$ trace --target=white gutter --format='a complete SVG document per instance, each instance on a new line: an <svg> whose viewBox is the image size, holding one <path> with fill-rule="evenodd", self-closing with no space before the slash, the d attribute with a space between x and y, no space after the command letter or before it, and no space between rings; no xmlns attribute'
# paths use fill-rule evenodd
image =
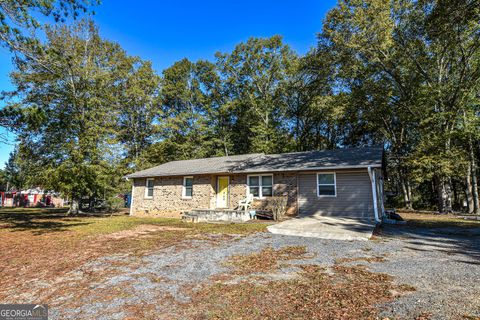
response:
<svg viewBox="0 0 480 320"><path fill-rule="evenodd" d="M375 222L377 223L381 223L381 220L379 219L377 202L377 198L376 179L376 174L374 170L372 170L372 166L368 166L368 171L372 186L372 192L373 200L374 212Z"/></svg>
<svg viewBox="0 0 480 320"><path fill-rule="evenodd" d="M234 170L230 172L232 173L246 173L250 174L251 173L274 172L294 171L301 172L315 171L330 170L353 169L361 169L367 167L373 167L380 168L383 166L380 164L376 165L368 165L370 166L362 165L355 165L333 166L314 167L298 168L289 168L275 169L267 170L263 169L253 170Z"/></svg>

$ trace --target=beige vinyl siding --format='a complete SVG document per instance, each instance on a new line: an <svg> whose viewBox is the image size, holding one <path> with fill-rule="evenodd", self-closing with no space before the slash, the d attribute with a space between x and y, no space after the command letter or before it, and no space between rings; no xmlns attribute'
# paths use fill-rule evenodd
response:
<svg viewBox="0 0 480 320"><path fill-rule="evenodd" d="M336 197L317 196L317 172L299 173L298 180L298 202L300 215L311 215L334 216L373 218L373 202L371 184L367 169L351 171L353 170L336 170Z"/></svg>

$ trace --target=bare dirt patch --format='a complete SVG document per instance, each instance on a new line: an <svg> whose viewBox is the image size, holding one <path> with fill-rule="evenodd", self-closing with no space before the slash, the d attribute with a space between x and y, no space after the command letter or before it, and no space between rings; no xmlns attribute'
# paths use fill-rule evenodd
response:
<svg viewBox="0 0 480 320"><path fill-rule="evenodd" d="M147 225L142 224L137 226L132 229L128 230L124 230L117 232L101 236L100 238L103 240L117 240L126 238L145 237L152 236L152 233L156 232L165 231L188 231L188 229L179 227L167 226Z"/></svg>

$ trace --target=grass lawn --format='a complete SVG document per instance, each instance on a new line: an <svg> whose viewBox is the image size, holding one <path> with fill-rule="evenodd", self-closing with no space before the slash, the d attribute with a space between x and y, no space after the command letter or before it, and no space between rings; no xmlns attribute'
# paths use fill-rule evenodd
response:
<svg viewBox="0 0 480 320"><path fill-rule="evenodd" d="M0 235L6 232L27 231L34 235L51 234L68 231L76 238L81 238L87 236L104 234L131 229L139 225L145 224L161 226L167 226L183 228L187 231L200 232L219 233L248 234L254 232L264 231L266 227L266 223L226 224L219 224L199 223L191 224L185 223L178 219L170 218L131 217L126 215L85 216L66 216L67 209L12 208L0 208Z"/></svg>
<svg viewBox="0 0 480 320"><path fill-rule="evenodd" d="M183 240L200 239L207 239L213 242L228 238L231 234L242 235L265 231L267 224L263 223L229 224L185 223L177 219L132 217L128 216L65 216L66 209L2 208L0 212L0 274L0 287L7 290L0 290L0 301L7 300L9 289L18 291L27 290L31 281L48 281L68 272L95 258L112 254L125 254L141 255L153 250L177 245L181 247Z"/></svg>
<svg viewBox="0 0 480 320"><path fill-rule="evenodd" d="M480 228L480 220L471 220L462 218L462 217L450 214L428 214L424 213L404 212L400 211L399 213L403 219L407 221L408 226L412 227L429 228Z"/></svg>

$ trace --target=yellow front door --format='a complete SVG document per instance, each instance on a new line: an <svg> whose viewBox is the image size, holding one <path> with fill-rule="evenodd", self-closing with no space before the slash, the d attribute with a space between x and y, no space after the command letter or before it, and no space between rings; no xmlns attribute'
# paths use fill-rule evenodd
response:
<svg viewBox="0 0 480 320"><path fill-rule="evenodd" d="M216 202L217 208L227 208L228 206L228 199L229 195L228 188L229 182L229 178L228 176L226 177L218 177L217 180L217 200Z"/></svg>

